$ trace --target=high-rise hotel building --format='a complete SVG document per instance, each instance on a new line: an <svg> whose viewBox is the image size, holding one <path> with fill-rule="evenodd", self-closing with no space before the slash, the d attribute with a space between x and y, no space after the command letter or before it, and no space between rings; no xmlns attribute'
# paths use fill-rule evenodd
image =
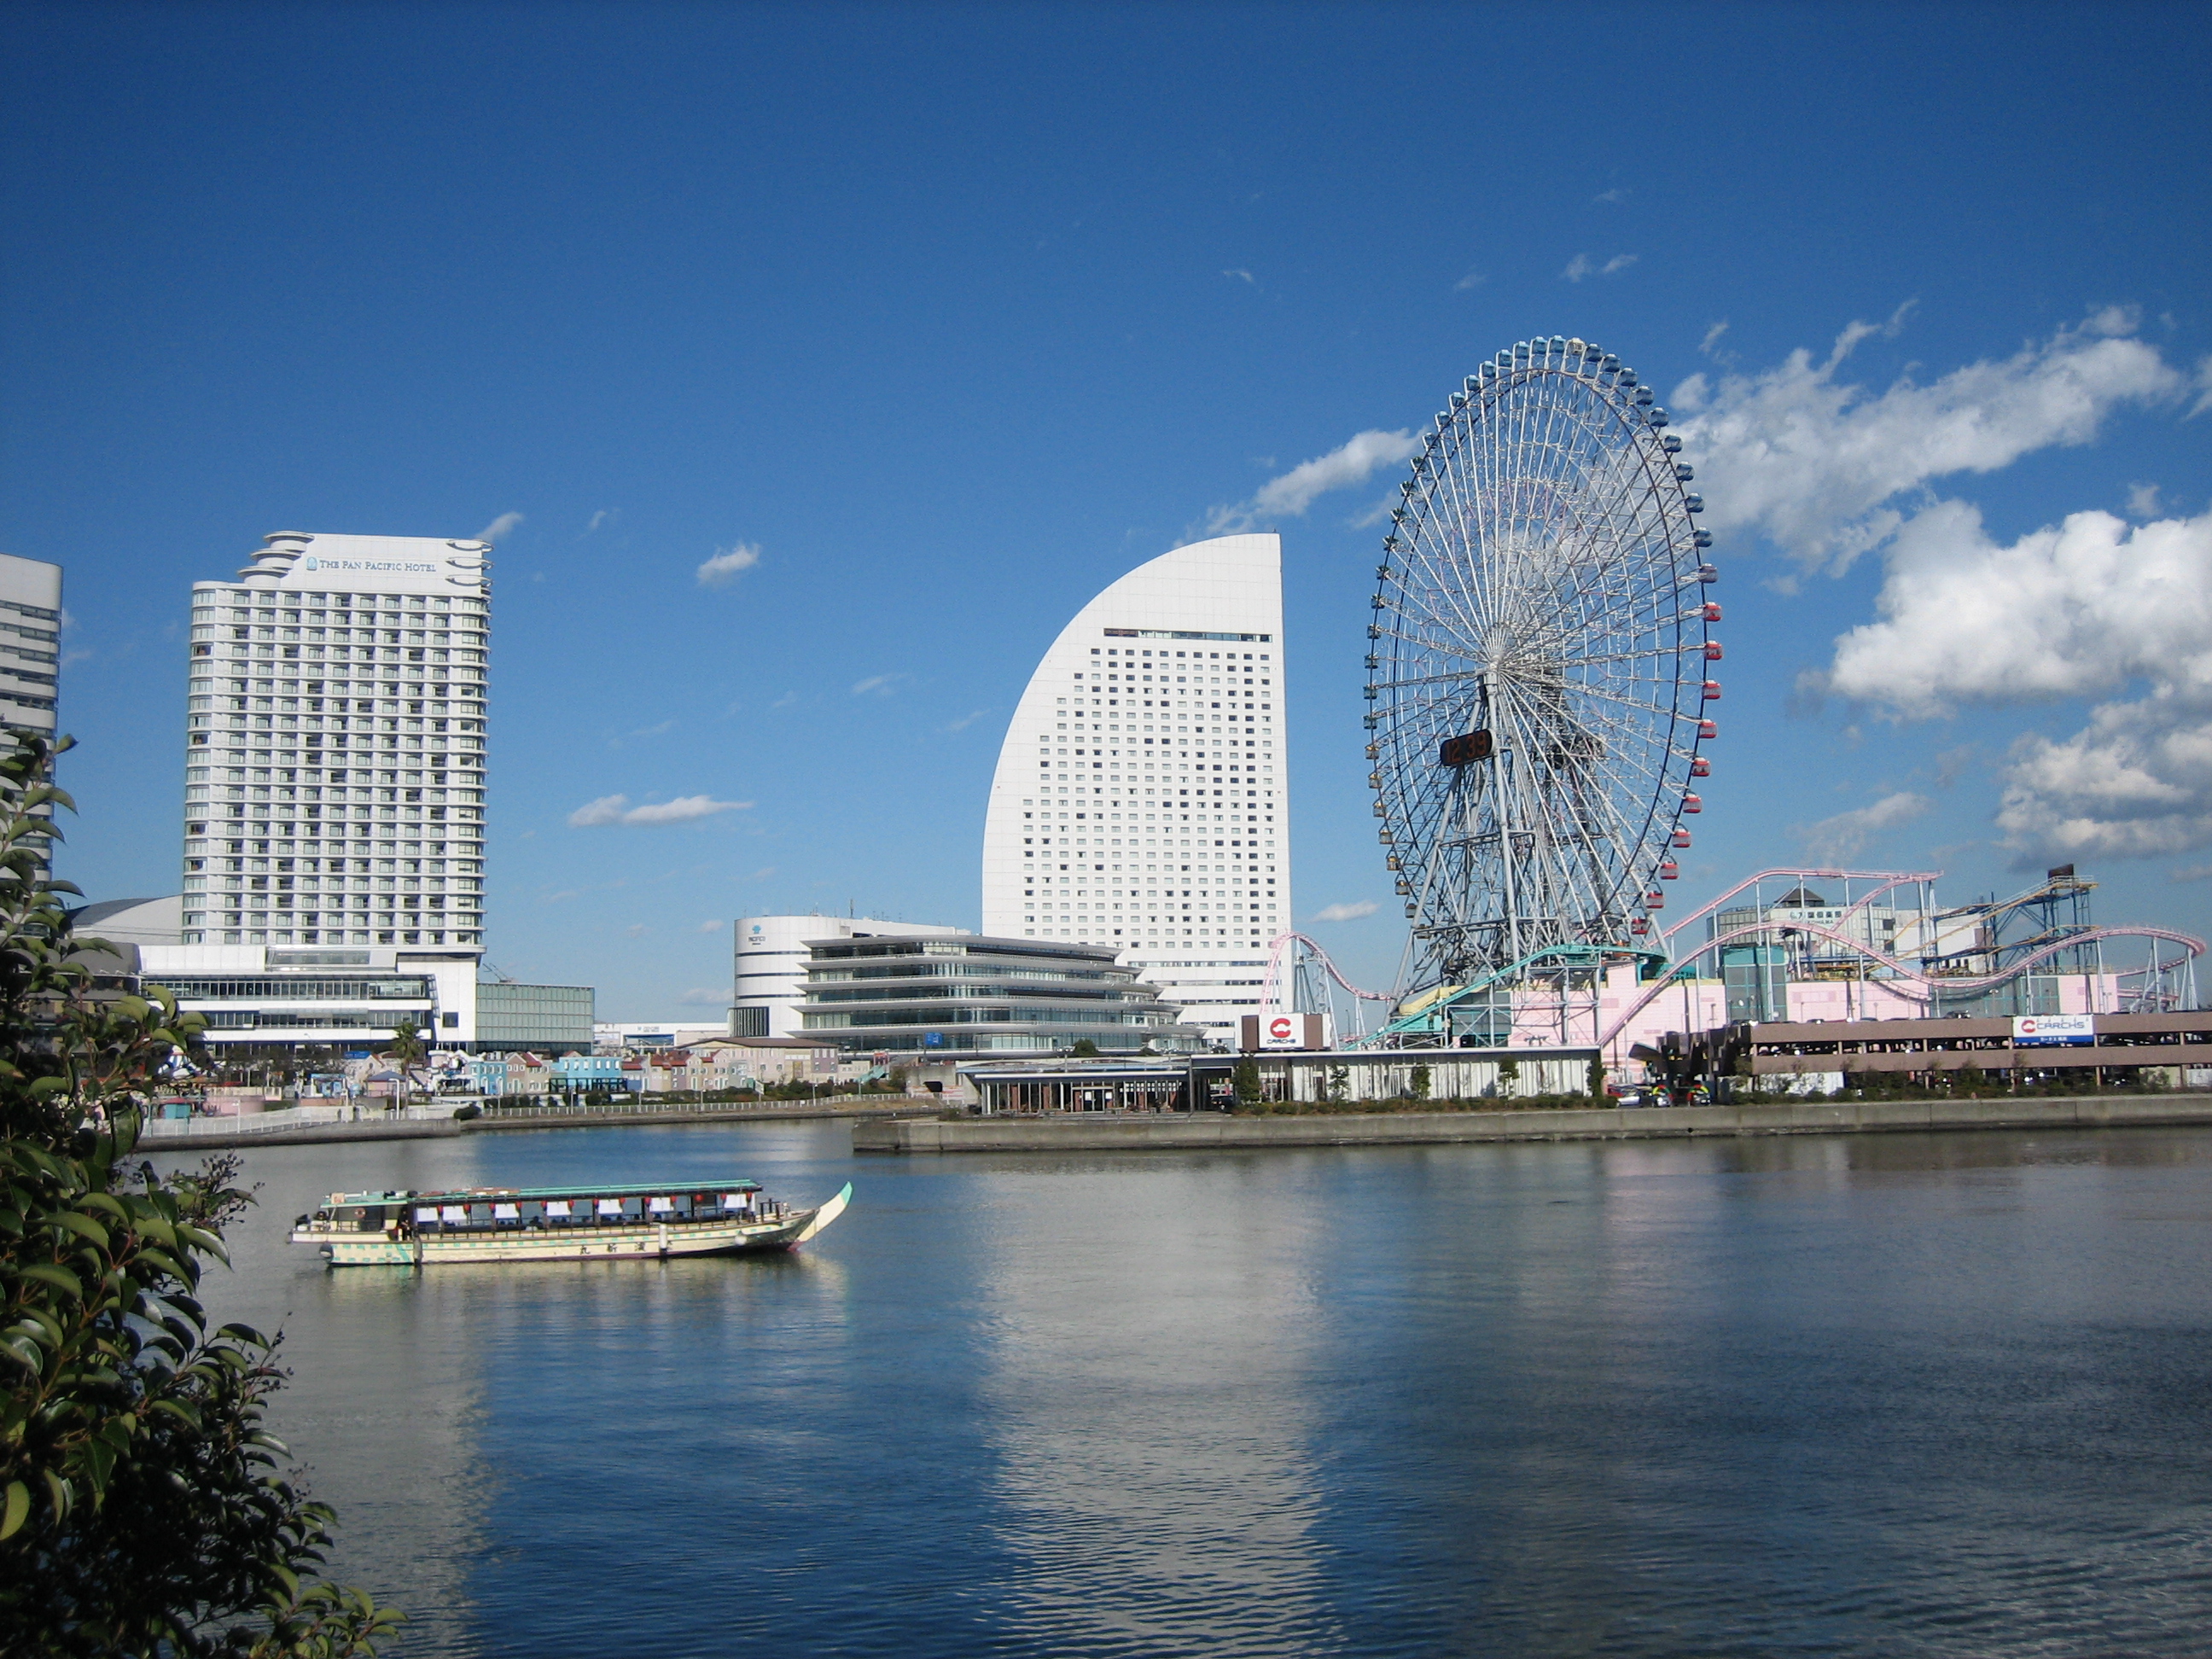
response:
<svg viewBox="0 0 2212 1659"><path fill-rule="evenodd" d="M1097 595L1060 634L1029 682L1004 741L986 817L982 890L982 933L1113 945L1212 1041L1234 1044L1238 1017L1256 1012L1269 945L1291 919L1279 538L1250 533L1185 545L1139 567Z"/></svg>
<svg viewBox="0 0 2212 1659"><path fill-rule="evenodd" d="M51 739L57 736L60 617L62 607L62 569L58 564L0 554L0 724ZM32 842L44 860L50 858L51 843L40 837ZM50 809L40 809L40 816L50 816Z"/></svg>
<svg viewBox="0 0 2212 1659"><path fill-rule="evenodd" d="M489 544L477 541L278 532L235 580L193 586L186 742L182 936L185 945L350 949L347 959L446 963L471 985L482 949Z"/></svg>
<svg viewBox="0 0 2212 1659"><path fill-rule="evenodd" d="M62 585L62 569L58 564L0 554L0 724L52 738L56 733Z"/></svg>

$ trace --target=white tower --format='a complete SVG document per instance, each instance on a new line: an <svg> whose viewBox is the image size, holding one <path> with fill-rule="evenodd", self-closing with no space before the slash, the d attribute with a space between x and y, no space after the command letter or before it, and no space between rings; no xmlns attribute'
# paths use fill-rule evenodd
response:
<svg viewBox="0 0 2212 1659"><path fill-rule="evenodd" d="M341 962L397 959L437 973L442 1006L462 1016L441 1038L465 1042L472 1035L473 985L483 936L489 544L476 541L279 532L233 582L199 582L193 586L186 744L183 933L185 945L257 947L310 947Z"/></svg>
<svg viewBox="0 0 2212 1659"><path fill-rule="evenodd" d="M984 934L1114 945L1214 1041L1234 1045L1238 1016L1256 1012L1269 942L1289 926L1291 912L1279 538L1248 533L1183 546L1139 567L1101 592L1063 630L1033 674L1008 730L992 787L983 851L982 919Z"/></svg>

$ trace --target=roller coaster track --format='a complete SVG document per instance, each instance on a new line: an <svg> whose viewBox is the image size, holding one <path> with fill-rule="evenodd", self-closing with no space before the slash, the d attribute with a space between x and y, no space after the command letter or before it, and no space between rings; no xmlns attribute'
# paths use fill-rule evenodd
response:
<svg viewBox="0 0 2212 1659"><path fill-rule="evenodd" d="M1726 906L1732 899L1765 882L1791 878L1802 883L1807 879L1872 881L1881 884L1852 903L1848 913L1859 910L1881 894L1903 885L1940 879L1942 872L1902 872L1824 868L1777 867L1763 870L1749 876L1662 933L1670 947L1676 936Z"/></svg>
<svg viewBox="0 0 2212 1659"><path fill-rule="evenodd" d="M2210 947L2204 939L2174 930L2147 925L2097 927L2057 940L2019 959L1998 973L1978 976L1934 976L1825 925L1800 921L1788 924L1801 933L1822 938L1854 954L1892 970L1897 977L1875 982L1923 1001L1933 1002L1939 985L1943 992L1969 993L1988 989L2019 977L2040 962L2083 945L2124 938L2142 938L2176 944L2192 957L2203 956ZM1772 934L1778 925L1768 920L1718 933L1683 958L1683 966L1662 978L1628 1006L1598 1037L1601 1047L1613 1042L1624 1027L1661 994L1688 978L1687 969L1698 957L1727 945ZM1905 988L1913 984L1922 988L1918 992Z"/></svg>
<svg viewBox="0 0 2212 1659"><path fill-rule="evenodd" d="M1296 944L1304 944L1317 959L1330 978L1348 994L1361 1000L1393 1004L1397 999L1395 992L1374 992L1353 986L1338 969L1324 949L1309 937L1293 931L1278 935L1271 943L1269 957L1260 998L1260 1006L1264 1009L1273 1006L1280 981L1280 965L1286 952Z"/></svg>

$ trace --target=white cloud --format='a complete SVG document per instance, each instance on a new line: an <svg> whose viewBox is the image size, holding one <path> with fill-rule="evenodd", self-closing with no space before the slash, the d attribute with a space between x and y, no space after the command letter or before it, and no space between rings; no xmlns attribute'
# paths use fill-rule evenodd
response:
<svg viewBox="0 0 2212 1659"><path fill-rule="evenodd" d="M1593 198L1594 204L1616 204L1625 202L1632 193L1627 188L1617 186L1601 192Z"/></svg>
<svg viewBox="0 0 2212 1659"><path fill-rule="evenodd" d="M1486 275L1478 270L1470 269L1454 285L1455 291L1462 292L1470 290L1483 284L1486 280Z"/></svg>
<svg viewBox="0 0 2212 1659"><path fill-rule="evenodd" d="M593 512L584 533L587 535L594 532L615 516L615 509L601 509Z"/></svg>
<svg viewBox="0 0 2212 1659"><path fill-rule="evenodd" d="M1247 270L1239 268L1224 270L1221 273L1225 278L1240 279L1248 285L1256 286L1256 283L1251 272Z"/></svg>
<svg viewBox="0 0 2212 1659"><path fill-rule="evenodd" d="M1421 447L1422 440L1408 431L1389 432L1370 429L1360 432L1331 452L1302 463L1264 485L1250 500L1233 506L1216 507L1208 516L1207 533L1224 534L1247 528L1257 520L1301 515L1321 494L1361 483L1378 468L1407 460Z"/></svg>
<svg viewBox="0 0 2212 1659"><path fill-rule="evenodd" d="M694 988L684 991L676 999L680 1005L690 1006L726 1006L732 1002L732 993L728 988Z"/></svg>
<svg viewBox="0 0 2212 1659"><path fill-rule="evenodd" d="M698 584L705 587L726 586L744 572L757 565L762 556L759 545L740 543L730 548L719 550L696 568L696 574Z"/></svg>
<svg viewBox="0 0 2212 1659"><path fill-rule="evenodd" d="M1711 356L1723 336L1727 332L1730 325L1727 319L1723 319L1711 325L1703 337L1698 349L1702 355Z"/></svg>
<svg viewBox="0 0 2212 1659"><path fill-rule="evenodd" d="M989 712L986 709L975 709L946 725L943 729L946 733L957 733L983 717Z"/></svg>
<svg viewBox="0 0 2212 1659"><path fill-rule="evenodd" d="M617 824L655 825L693 821L731 811L749 810L755 803L717 801L705 793L663 802L630 805L627 795L617 794L594 799L570 813L567 822L573 827L598 827Z"/></svg>
<svg viewBox="0 0 2212 1659"><path fill-rule="evenodd" d="M899 683L909 677L902 673L890 673L867 677L855 683L850 689L852 696L872 694L889 696Z"/></svg>
<svg viewBox="0 0 2212 1659"><path fill-rule="evenodd" d="M567 822L573 827L592 827L620 823L628 806L628 796L620 794L597 799L571 812Z"/></svg>
<svg viewBox="0 0 2212 1659"><path fill-rule="evenodd" d="M1381 908L1376 901L1358 901L1330 904L1314 913L1310 920L1318 922L1341 922L1359 919L1374 914Z"/></svg>
<svg viewBox="0 0 2212 1659"><path fill-rule="evenodd" d="M1839 636L1826 684L1841 695L1881 706L1906 719L1948 714L1961 702L2019 702L2107 691L2140 677L2193 696L2212 693L2212 515L2131 526L2108 513L2083 512L2002 546L1988 538L1977 507L1942 501L1909 520L1887 553L1887 575L1875 602L1881 618Z"/></svg>
<svg viewBox="0 0 2212 1659"><path fill-rule="evenodd" d="M1264 516L1302 514L1318 495L1362 483L1379 467L1404 462L1420 448L1422 440L1409 431L1389 432L1373 428L1358 434L1332 452L1302 463L1262 487L1252 500L1255 512Z"/></svg>
<svg viewBox="0 0 2212 1659"><path fill-rule="evenodd" d="M1941 501L1908 522L1887 555L1887 575L1876 603L1881 619L1841 635L1823 684L1830 690L1882 707L1900 719L1935 718L1969 703L2020 704L2142 689L2142 696L2094 707L2087 727L2060 742L2032 733L2014 744L1996 822L2009 845L2024 855L2149 856L2212 845L2212 514L2132 526L2106 512L2081 512L2005 545L1991 541L1973 507Z"/></svg>
<svg viewBox="0 0 2212 1659"><path fill-rule="evenodd" d="M2191 388L2199 393L2189 411L2187 418L2193 418L2212 409L2212 355L2199 359L2192 379Z"/></svg>
<svg viewBox="0 0 2212 1659"><path fill-rule="evenodd" d="M701 921L696 930L702 933L711 933L720 931L723 925L720 919L710 919Z"/></svg>
<svg viewBox="0 0 2212 1659"><path fill-rule="evenodd" d="M1876 834L1923 816L1932 805L1926 798L1910 792L1899 792L1865 807L1850 811L1794 830L1815 862L1825 865L1841 865L1852 859Z"/></svg>
<svg viewBox="0 0 2212 1659"><path fill-rule="evenodd" d="M732 811L750 810L755 803L741 801L718 801L705 793L663 802L641 805L624 812L620 822L631 824L651 825L689 822Z"/></svg>
<svg viewBox="0 0 2212 1659"><path fill-rule="evenodd" d="M1633 253L1616 254L1601 264L1586 254L1577 252L1561 272L1563 279L1576 284L1593 275L1613 275L1627 269L1638 262L1639 256Z"/></svg>
<svg viewBox="0 0 2212 1659"><path fill-rule="evenodd" d="M2158 484L2148 483L2137 483L2130 487L2127 497L2127 509L2130 515L2142 519L2155 518L2160 510L2160 489Z"/></svg>
<svg viewBox="0 0 2212 1659"><path fill-rule="evenodd" d="M521 512L511 511L501 514L478 532L475 539L495 544L503 538L524 520L525 515Z"/></svg>
<svg viewBox="0 0 2212 1659"><path fill-rule="evenodd" d="M2090 442L2110 411L2124 404L2169 399L2179 394L2183 379L2149 346L2130 337L2132 316L2112 307L2000 361L1972 362L1923 386L1902 377L1880 393L1838 380L1838 370L1859 341L1902 326L1905 307L1885 325L1854 322L1820 362L1802 348L1777 367L1753 375L1690 376L1669 398L1686 413L1675 424L1707 494L1706 528L1762 532L1803 567L1838 570L1899 532L1905 516L1891 504L1899 495L1953 473L1994 471L2041 447Z"/></svg>

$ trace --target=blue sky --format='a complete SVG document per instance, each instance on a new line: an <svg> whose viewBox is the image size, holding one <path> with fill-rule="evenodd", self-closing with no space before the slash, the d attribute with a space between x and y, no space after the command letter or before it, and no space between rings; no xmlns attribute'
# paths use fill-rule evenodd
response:
<svg viewBox="0 0 2212 1659"><path fill-rule="evenodd" d="M0 550L67 566L69 783L82 805L63 869L96 898L175 890L185 595L278 528L467 536L505 518L495 575L489 954L517 976L596 983L606 1016L647 1018L716 1005L736 915L814 907L975 923L983 799L1004 723L1034 662L1068 615L1106 582L1358 433L1418 428L1482 356L1538 332L1601 339L1672 400L1721 536L1727 722L1682 897L1811 854L1947 872L1947 897L2009 888L2063 853L2104 881L2100 915L2212 927L2212 433L2206 172L2212 29L2192 8L143 7L75 5L0 14L0 179L7 214ZM1303 910L1389 900L1362 784L1359 656L1387 468L1284 512L1296 856ZM1388 981L1400 939L1383 910L1312 928L1365 983ZM750 803L689 821L570 823L610 796Z"/></svg>

